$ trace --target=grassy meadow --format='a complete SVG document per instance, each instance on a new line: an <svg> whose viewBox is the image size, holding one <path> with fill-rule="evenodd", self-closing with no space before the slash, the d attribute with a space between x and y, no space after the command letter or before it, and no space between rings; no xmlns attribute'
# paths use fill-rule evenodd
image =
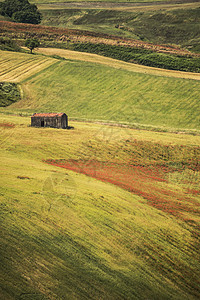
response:
<svg viewBox="0 0 200 300"><path fill-rule="evenodd" d="M0 268L0 299L11 300L99 299L108 300L136 299L195 300L200 299L199 244L200 163L200 115L199 104L200 74L166 70L129 63L89 53L83 53L61 49L40 48L34 51L34 55L0 50L0 155L1 162L0 175L0 223L1 229ZM57 21L57 26L100 31L106 33L130 36L141 40L154 40L156 35L159 42L165 42L170 31L180 28L176 38L187 35L187 40L181 40L196 51L198 39L198 10L171 12L144 13L78 9L55 10L44 10L43 25L53 25ZM65 112L69 117L70 130L47 128L35 128L30 126L30 115L35 112ZM40 35L57 43L62 33L50 29L44 32L42 27L32 26L33 31L27 31L23 23L16 32L8 29L9 35L22 41L27 34ZM51 1L36 1L32 3L50 5ZM163 29L158 27L163 22ZM157 27L157 33L152 33Z"/></svg>
<svg viewBox="0 0 200 300"><path fill-rule="evenodd" d="M51 111L65 111L69 114L71 118L91 120L110 121L117 123L126 123L130 125L146 125L160 127L167 129L172 128L199 130L199 88L200 84L198 80L191 80L158 76L154 76L142 73L131 72L126 70L113 68L109 66L83 61L53 59L53 64L28 78L21 81L20 86L23 92L23 96L22 100L7 108L8 112L13 111L20 113L26 113L30 114L36 111L40 112ZM27 54L23 54L23 58L27 56L27 60L37 58L47 60L48 64L52 62L50 57L50 62L43 56L31 56ZM12 78L12 70L11 76L7 73L7 78Z"/></svg>
<svg viewBox="0 0 200 300"><path fill-rule="evenodd" d="M115 185L97 180L91 177L45 163L47 159L55 160L64 159L85 160L87 165L91 160L124 162L135 152L135 141L144 146L151 144L155 148L165 149L166 145L177 148L177 155L181 153L181 148L191 150L185 155L180 156L180 161L184 162L186 156L192 157L193 150L199 149L200 141L199 136L163 133L126 129L95 124L69 122L74 126L74 130L64 130L45 128L29 128L31 118L0 114L1 151L1 230L1 299L9 299L152 299L199 299L198 282L198 217L196 207L200 201L197 193L192 194L191 189L199 189L199 172L188 169L172 173L166 182L158 182L158 186L167 185L168 192L173 191L181 195L191 196L186 202L179 198L176 202L177 206L188 205L188 211L180 210L180 215L174 215L167 211L153 207L146 198L127 191ZM147 149L145 157L143 148L139 147L137 153L141 152L143 159L152 159L152 152Z"/></svg>

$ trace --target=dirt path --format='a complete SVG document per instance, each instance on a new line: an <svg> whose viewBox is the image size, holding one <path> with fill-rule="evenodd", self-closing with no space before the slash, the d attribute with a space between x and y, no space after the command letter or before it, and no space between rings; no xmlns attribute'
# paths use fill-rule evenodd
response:
<svg viewBox="0 0 200 300"><path fill-rule="evenodd" d="M80 52L68 50L53 48L39 48L36 52L48 55L58 55L67 59L77 60L84 61L101 64L109 66L118 69L122 69L127 70L133 72L143 73L151 75L170 77L181 78L187 79L200 80L200 73L195 73L178 71L162 69L151 67L130 63L125 62L110 58L101 56L100 55Z"/></svg>

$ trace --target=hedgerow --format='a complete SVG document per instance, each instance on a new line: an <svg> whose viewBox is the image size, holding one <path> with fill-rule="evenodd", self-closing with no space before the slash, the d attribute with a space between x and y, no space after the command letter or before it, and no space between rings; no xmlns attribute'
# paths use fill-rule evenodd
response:
<svg viewBox="0 0 200 300"><path fill-rule="evenodd" d="M66 47L76 51L93 53L121 60L128 62L137 63L148 66L161 68L175 70L194 72L200 72L200 57L183 56L172 54L159 53L144 49L138 48L108 45L104 44L80 43L71 43Z"/></svg>

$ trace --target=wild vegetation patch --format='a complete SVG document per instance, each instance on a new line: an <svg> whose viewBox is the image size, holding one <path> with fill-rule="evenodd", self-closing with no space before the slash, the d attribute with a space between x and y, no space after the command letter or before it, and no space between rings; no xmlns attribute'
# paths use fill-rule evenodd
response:
<svg viewBox="0 0 200 300"><path fill-rule="evenodd" d="M10 105L15 102L20 100L21 98L20 90L19 89L17 84L13 83L4 82L0 82L0 107L4 107Z"/></svg>
<svg viewBox="0 0 200 300"><path fill-rule="evenodd" d="M15 124L11 123L3 122L5 123L0 123L0 127L7 128L14 128L15 126Z"/></svg>
<svg viewBox="0 0 200 300"><path fill-rule="evenodd" d="M179 9L169 10L165 9L146 11L137 11L133 12L121 10L81 9L68 9L42 10L43 14L43 19L42 24L47 25L80 29L116 35L124 37L152 42L156 44L174 44L183 46L194 51L199 52L199 44L200 34L199 36L200 21L199 16L200 12L200 8L198 7L193 9Z"/></svg>
<svg viewBox="0 0 200 300"><path fill-rule="evenodd" d="M13 39L4 37L1 37L0 40L0 50L14 51L19 52L21 51L21 49Z"/></svg>

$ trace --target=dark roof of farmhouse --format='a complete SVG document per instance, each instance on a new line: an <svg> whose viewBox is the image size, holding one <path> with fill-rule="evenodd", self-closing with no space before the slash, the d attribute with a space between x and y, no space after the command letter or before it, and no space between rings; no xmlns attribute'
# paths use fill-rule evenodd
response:
<svg viewBox="0 0 200 300"><path fill-rule="evenodd" d="M57 117L61 117L66 113L35 113L31 116L34 117L54 117L59 116Z"/></svg>

